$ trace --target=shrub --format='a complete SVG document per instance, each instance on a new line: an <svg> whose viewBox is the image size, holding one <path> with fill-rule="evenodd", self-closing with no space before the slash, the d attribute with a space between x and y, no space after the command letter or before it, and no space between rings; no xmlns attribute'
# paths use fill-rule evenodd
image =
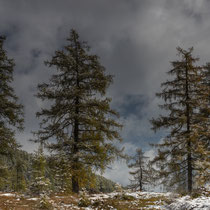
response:
<svg viewBox="0 0 210 210"><path fill-rule="evenodd" d="M91 201L87 198L88 197L82 196L79 201L78 206L81 207L87 207L91 205Z"/></svg>
<svg viewBox="0 0 210 210"><path fill-rule="evenodd" d="M41 194L40 199L40 200L38 208L41 209L49 210L53 209L53 205L49 202L49 197L45 194Z"/></svg>

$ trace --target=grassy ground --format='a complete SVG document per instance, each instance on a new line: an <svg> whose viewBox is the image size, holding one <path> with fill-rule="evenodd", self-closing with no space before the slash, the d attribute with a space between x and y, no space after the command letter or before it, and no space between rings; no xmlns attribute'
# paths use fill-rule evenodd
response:
<svg viewBox="0 0 210 210"><path fill-rule="evenodd" d="M18 194L12 194L15 196L1 196L1 193L0 196L0 209L3 210L22 210L33 209L37 209L33 207L35 207L35 202L37 201L29 200L28 200L17 195Z"/></svg>
<svg viewBox="0 0 210 210"><path fill-rule="evenodd" d="M0 210L15 210L52 209L60 209L58 210L67 209L72 209L70 210L79 209L86 209L109 210L113 209L122 210L154 209L164 209L163 206L168 200L167 196L156 194L148 196L147 194L141 195L137 193L131 194L133 193L117 192L119 193L101 194L91 195L83 194L79 196L75 195L67 195L61 194L51 195L50 197L39 199L41 198L35 198L25 197L14 193L7 195L0 193Z"/></svg>

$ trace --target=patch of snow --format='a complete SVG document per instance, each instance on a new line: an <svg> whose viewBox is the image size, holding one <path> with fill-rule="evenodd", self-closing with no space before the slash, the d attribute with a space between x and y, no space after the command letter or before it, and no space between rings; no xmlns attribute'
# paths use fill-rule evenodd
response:
<svg viewBox="0 0 210 210"><path fill-rule="evenodd" d="M0 196L15 197L17 195L10 193L3 193L5 194L0 194Z"/></svg>
<svg viewBox="0 0 210 210"><path fill-rule="evenodd" d="M66 209L79 209L81 208L73 204L64 204L63 202L62 207L64 207ZM56 207L56 209L57 209L57 208ZM61 208L60 207L60 209L61 209Z"/></svg>
<svg viewBox="0 0 210 210"><path fill-rule="evenodd" d="M31 200L36 201L39 199L37 198L30 198L26 200Z"/></svg>
<svg viewBox="0 0 210 210"><path fill-rule="evenodd" d="M118 194L119 193L109 193L105 194L94 194L89 197L90 200L98 200L112 198Z"/></svg>
<svg viewBox="0 0 210 210"><path fill-rule="evenodd" d="M209 210L210 208L210 197L207 197L203 196L193 199L190 198L190 196L186 196L179 198L175 200L176 201L166 207L171 210L186 210L190 209L197 210L203 209L201 210Z"/></svg>

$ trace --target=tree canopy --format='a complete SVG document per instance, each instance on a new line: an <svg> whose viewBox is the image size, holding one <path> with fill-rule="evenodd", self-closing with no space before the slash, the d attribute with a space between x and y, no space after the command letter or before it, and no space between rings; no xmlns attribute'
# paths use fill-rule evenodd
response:
<svg viewBox="0 0 210 210"><path fill-rule="evenodd" d="M198 166L198 162L207 162L206 156L208 152L205 143L202 139L206 139L209 134L209 119L201 110L205 110L209 105L207 100L210 92L208 87L203 82L205 78L204 75L204 68L201 66L197 66L196 63L199 59L192 56L193 48L184 51L181 47L176 48L181 59L171 62L173 68L167 73L173 78L161 84L162 92L156 94L166 102L159 107L166 111L167 115L161 115L156 119L152 119L153 129L155 130L162 128L166 128L169 134L164 138L162 143L154 145L159 148L157 157L155 158L153 162L157 163L160 170L160 177L164 177L167 182L172 186L176 185L181 186L187 185L188 192L192 191L193 184L195 183L195 174L205 172ZM208 170L209 165L204 171Z"/></svg>
<svg viewBox="0 0 210 210"><path fill-rule="evenodd" d="M105 74L105 68L100 64L98 56L90 54L90 48L87 43L79 40L79 35L75 30L71 30L70 36L67 40L68 44L61 50L56 51L55 54L50 61L44 63L52 69L56 68L57 73L52 76L49 83L39 84L37 97L45 101L50 101L51 104L49 108L43 108L36 116L42 117L41 128L37 133L38 137L38 141L47 143L47 147L52 151L56 152L63 151L67 158L71 166L72 180L72 188L74 192L79 192L79 185L87 174L93 170L104 170L106 166L114 160L116 156L120 156L121 152L113 143L114 140L122 141L118 131L122 126L116 121L119 116L117 112L110 108L111 99L105 96L107 89L113 80L113 76Z"/></svg>

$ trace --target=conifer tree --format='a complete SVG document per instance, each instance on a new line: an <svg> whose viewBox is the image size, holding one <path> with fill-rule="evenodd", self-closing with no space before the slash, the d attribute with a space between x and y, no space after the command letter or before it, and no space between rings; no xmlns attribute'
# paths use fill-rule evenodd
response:
<svg viewBox="0 0 210 210"><path fill-rule="evenodd" d="M0 144L2 144L1 149L1 153L3 154L7 153L7 148L12 146L10 146L10 144L14 145L15 144L15 140L13 138L13 132L10 128L10 126L13 126L21 130L23 127L23 112L22 110L23 106L17 103L18 97L14 94L14 90L11 86L11 82L13 81L13 70L15 65L13 59L9 59L6 52L3 48L3 44L6 37L0 36L0 89L0 122L0 137L1 139Z"/></svg>
<svg viewBox="0 0 210 210"><path fill-rule="evenodd" d="M206 91L203 92L207 94L202 97L207 100L206 103L203 104L204 107L201 108L201 111L207 119L208 120L207 127L209 127L210 125L210 63L207 63L204 67L203 78L202 83L204 88L206 88ZM210 138L208 138L207 141L208 147L210 147ZM204 106L205 105L207 106Z"/></svg>
<svg viewBox="0 0 210 210"><path fill-rule="evenodd" d="M50 183L48 178L46 178L46 160L43 151L43 147L41 144L38 149L39 150L35 152L32 162L32 169L31 176L32 174L31 180L31 184L30 189L32 193L38 195L42 194L46 194L48 190L50 187Z"/></svg>
<svg viewBox="0 0 210 210"><path fill-rule="evenodd" d="M36 115L42 118L41 128L37 134L39 138L37 141L48 142L48 148L55 152L61 151L65 153L71 168L72 178L72 190L77 193L79 192L80 184L86 172L88 173L92 170L96 169L104 170L107 165L114 160L116 156L120 155L121 151L114 146L113 141L116 139L122 141L117 129L122 127L117 121L118 113L110 108L111 99L105 97L106 91L113 79L111 75L106 75L104 67L99 62L98 56L89 54L90 49L85 42L79 41L79 36L75 30L71 30L70 36L67 40L69 44L62 50L57 50L51 60L46 62L46 66L57 68L57 73L52 76L49 83L45 83L38 85L38 92L37 97L45 101L49 101L53 104L48 108L44 108ZM49 140L54 138L54 142Z"/></svg>
<svg viewBox="0 0 210 210"><path fill-rule="evenodd" d="M128 164L128 167L131 168L131 171L129 172L132 176L133 178L129 187L133 189L142 191L143 190L145 185L147 185L151 181L150 177L151 173L151 169L149 172L149 166L148 157L144 156L144 154L140 148L139 147L136 151L136 154L132 157L131 157L129 162L132 161L132 162Z"/></svg>
<svg viewBox="0 0 210 210"><path fill-rule="evenodd" d="M194 131L194 135L198 138L199 138L200 142L197 147L196 151L197 153L196 163L197 167L196 175L197 181L197 185L200 186L204 186L210 179L210 63L207 63L204 67L202 74L203 77L201 81L201 85L200 96L199 100L201 101L199 111L201 120L200 121L197 126L194 127L195 133Z"/></svg>
<svg viewBox="0 0 210 210"><path fill-rule="evenodd" d="M166 102L162 105L159 105L161 109L168 111L168 115L161 115L156 119L152 119L153 128L155 131L161 128L168 129L168 135L164 138L162 143L154 145L159 148L158 150L158 154L152 163L156 163L160 170L160 177L164 177L165 181L169 182L171 186L182 185L186 184L188 192L191 193L195 181L194 177L197 172L198 166L197 162L206 156L206 147L203 143L202 139L207 137L208 133L201 127L207 125L207 118L201 114L200 109L207 106L207 88L202 84L204 68L196 65L196 63L199 59L192 56L193 48L186 50L184 50L179 47L177 49L180 60L171 62L173 68L167 73L174 78L163 83L161 86L163 88L162 92L156 94Z"/></svg>
<svg viewBox="0 0 210 210"><path fill-rule="evenodd" d="M53 155L49 158L49 166L50 172L51 182L53 185L53 190L57 192L67 192L71 191L71 169L68 162L68 158L66 158L66 153L65 155L62 151L58 153Z"/></svg>
<svg viewBox="0 0 210 210"><path fill-rule="evenodd" d="M26 189L27 185L26 181L27 163L27 153L21 150L16 150L14 157L14 161L13 168L14 173L13 177L14 187L15 191L19 191L24 192Z"/></svg>
<svg viewBox="0 0 210 210"><path fill-rule="evenodd" d="M1 156L0 154L0 190L2 191L6 189L10 184L10 183L8 179L9 175L10 175L7 164L5 162L5 156Z"/></svg>
<svg viewBox="0 0 210 210"><path fill-rule="evenodd" d="M5 37L1 36L0 37L0 155L3 155L11 158L14 153L14 152L19 146L16 141L14 137L14 129L12 128L18 128L16 129L22 130L23 126L23 106L17 103L18 99L14 92L14 90L11 85L11 83L13 80L13 70L15 65L13 59L9 59L7 56L7 52L3 49L3 44L5 40ZM5 167L3 166L0 165L1 169Z"/></svg>

